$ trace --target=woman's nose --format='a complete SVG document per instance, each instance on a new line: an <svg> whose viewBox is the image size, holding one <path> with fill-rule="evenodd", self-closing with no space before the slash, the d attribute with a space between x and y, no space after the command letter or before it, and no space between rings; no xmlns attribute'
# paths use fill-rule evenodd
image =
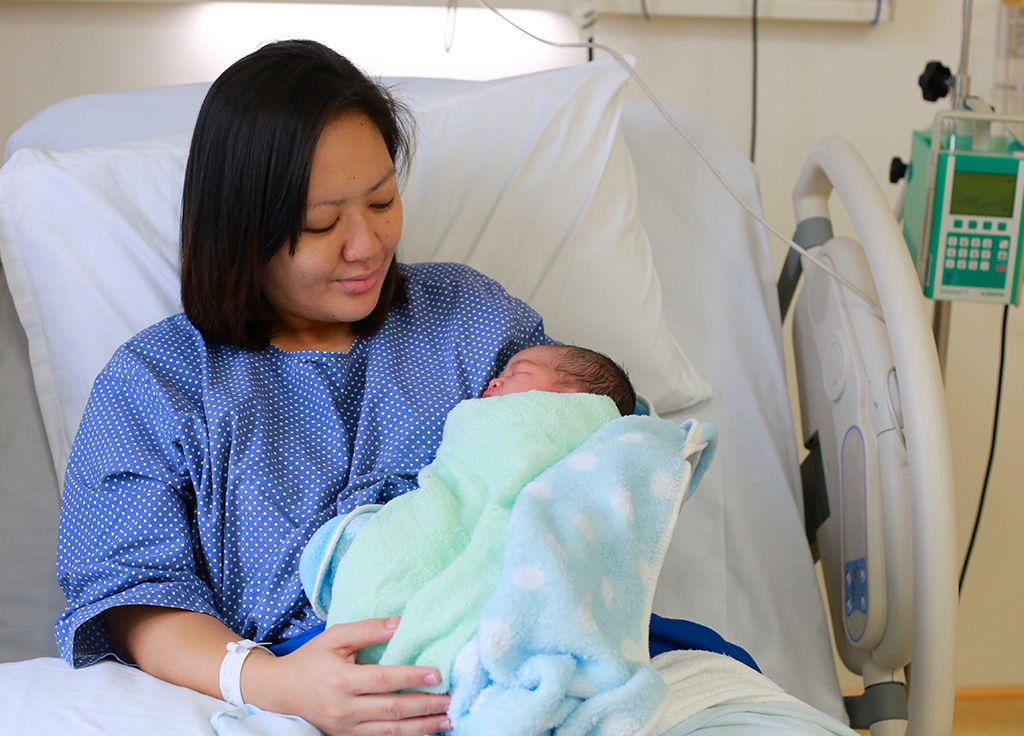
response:
<svg viewBox="0 0 1024 736"><path fill-rule="evenodd" d="M344 259L349 262L354 262L370 260L377 256L381 249L381 243L370 221L364 216L360 214L355 214L348 219L348 226L346 230L342 253Z"/></svg>

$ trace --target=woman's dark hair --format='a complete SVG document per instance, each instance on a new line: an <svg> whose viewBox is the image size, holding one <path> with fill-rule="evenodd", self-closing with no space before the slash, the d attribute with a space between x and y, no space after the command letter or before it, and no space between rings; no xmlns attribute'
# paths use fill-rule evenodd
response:
<svg viewBox="0 0 1024 736"><path fill-rule="evenodd" d="M323 128L345 112L356 111L366 115L379 129L400 177L410 160L411 119L406 108L345 58L318 42L299 40L268 44L230 66L212 85L203 102L193 135L184 181L181 232L182 303L186 316L207 340L253 349L265 349L272 335L274 312L263 296L262 284L266 264L286 243L293 253L303 227L312 160ZM381 327L392 304L407 302L403 279L393 258L374 312L351 327L358 336L371 336Z"/></svg>
<svg viewBox="0 0 1024 736"><path fill-rule="evenodd" d="M585 392L609 397L613 400L622 416L628 416L634 412L636 405L636 393L627 372L618 364L606 355L590 349L568 345L559 347L560 354L554 366L558 374L557 381L562 385L575 388L582 388Z"/></svg>

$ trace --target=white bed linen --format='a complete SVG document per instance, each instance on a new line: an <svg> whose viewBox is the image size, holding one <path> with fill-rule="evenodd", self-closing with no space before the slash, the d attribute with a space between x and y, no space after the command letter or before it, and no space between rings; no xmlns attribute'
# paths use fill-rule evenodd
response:
<svg viewBox="0 0 1024 736"><path fill-rule="evenodd" d="M627 104L624 116L626 134L637 171L641 217L653 246L655 263L664 284L664 306L672 332L686 348L695 368L715 386L715 396L706 404L668 416L677 421L689 415L713 422L720 431L719 449L696 494L687 502L669 550L654 601L654 613L703 623L750 652L765 673L792 694L846 723L818 584L793 492L800 487L798 455L785 378L780 317L770 253L764 229L745 214L692 150L668 126L649 102ZM711 156L728 179L751 202L760 204L753 170L726 132L697 113L673 107L672 114Z"/></svg>
<svg viewBox="0 0 1024 736"><path fill-rule="evenodd" d="M24 736L164 736L212 735L208 722L210 716L229 707L224 701L160 681L135 668L125 666L110 660L76 671L60 660L53 657L0 665L0 681L3 687L3 706L0 710L0 733Z"/></svg>
<svg viewBox="0 0 1024 736"><path fill-rule="evenodd" d="M837 717L843 716L822 604L792 491L799 485L796 447L783 370L781 336L770 257L764 237L648 103L630 103L625 110L626 134L638 173L642 220L653 244L655 261L663 280L667 319L698 371L715 386L715 398L685 413L715 422L721 433L720 452L697 493L684 509L654 601L657 613L699 621L750 651L767 675L796 696ZM3 476L0 515L22 526L44 516L52 529L56 511L52 469L37 468L38 476L15 481ZM757 199L754 175L736 146L720 129L695 113L675 110L681 121L707 148L745 195ZM24 692L29 671L39 670L38 682L58 702L68 702L63 679L46 678L61 665L45 660L34 664L0 665L0 692ZM25 567L13 572L3 556L4 597L10 585L44 585L52 571L52 538L49 531L32 541L39 554L26 556ZM90 674L74 675L83 685L74 689L100 709L111 701L93 679L114 666L108 664ZM5 396L31 391L31 382L4 369ZM23 511L15 495L27 489L54 502ZM50 631L46 618L11 620L16 631ZM38 416L27 411L13 422L40 432ZM133 136L152 119L125 121ZM162 114L157 104L153 120L167 120L176 108ZM19 132L20 140L60 147ZM89 105L74 107L74 118L83 119ZM4 468L17 450L5 445ZM32 723L31 719L17 723L22 733ZM88 732L58 728L38 732ZM95 96L92 101L104 105L108 96ZM210 702L191 706L205 711Z"/></svg>
<svg viewBox="0 0 1024 736"><path fill-rule="evenodd" d="M404 227L398 257L408 261L456 261L485 273L544 315L548 334L559 340L589 346L631 366L635 386L663 412L695 405L711 394L710 386L698 376L667 327L649 241L639 219L634 168L620 125L628 73L610 59L599 62L487 82L424 84L419 80L399 80L396 94L412 108L416 122L416 146L409 176L403 182ZM119 345L144 328L180 310L177 263L181 193L191 133L187 127L172 133L65 151L38 148L20 149L0 170L0 252L17 309L28 338L33 375L59 481L95 377Z"/></svg>
<svg viewBox="0 0 1024 736"><path fill-rule="evenodd" d="M223 701L159 681L136 669L105 661L76 672L59 659L47 658L2 665L5 676L4 708L0 710L0 733L33 736L72 734L79 736L104 736L145 733L149 736L213 736L210 717L232 709ZM738 663L718 655L694 652L671 662L654 662L682 703L675 713L666 712L662 720L674 724L666 730L656 727L652 735L681 736L706 729L719 736L851 736L855 734L814 709L775 690L770 682ZM268 720L265 713L258 718L238 720L231 732L255 736L311 734L316 730L302 722L283 719ZM88 703L88 708L59 707L59 703ZM691 680L699 684L699 693L690 686Z"/></svg>

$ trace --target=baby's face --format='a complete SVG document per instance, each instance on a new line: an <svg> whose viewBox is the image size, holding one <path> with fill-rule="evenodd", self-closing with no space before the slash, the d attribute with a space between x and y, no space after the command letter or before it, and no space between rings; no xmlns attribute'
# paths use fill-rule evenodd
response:
<svg viewBox="0 0 1024 736"><path fill-rule="evenodd" d="M555 346L535 346L516 353L510 360L501 374L490 382L482 397L501 396L535 390L562 393L574 393L578 391L571 386L559 385L559 373L556 368L559 348Z"/></svg>

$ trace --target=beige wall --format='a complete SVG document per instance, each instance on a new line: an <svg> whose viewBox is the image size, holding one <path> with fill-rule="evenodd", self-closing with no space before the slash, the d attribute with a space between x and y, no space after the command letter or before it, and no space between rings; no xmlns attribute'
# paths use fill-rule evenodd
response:
<svg viewBox="0 0 1024 736"><path fill-rule="evenodd" d="M270 6L249 6L244 13L217 5L0 2L0 142L43 105L77 94L210 79L233 60L269 38L310 35L348 52L374 73L452 76L470 60L473 77L484 78L573 62L578 53L550 51L527 40L508 39L509 48L496 55L474 38L475 14L461 10L452 55L442 52L443 17L400 9L387 16L387 40L368 42L365 31L343 14L324 23L297 6L284 15ZM878 27L786 22L761 23L758 163L767 217L784 231L793 230L789 193L807 150L821 137L841 134L856 145L894 202L897 192L885 179L891 155L907 156L911 130L926 126L938 108L922 101L915 81L925 62L936 57L955 69L959 56L959 2L922 0L898 4L895 22ZM1024 604L1021 568L1024 558L1024 411L1024 322L1018 309L1011 310L1001 432L984 521L968 579L960 619L958 685L1024 684L1024 628L1018 624ZM750 24L737 20L605 18L600 20L597 39L636 56L639 71L666 102L697 108L722 122L745 151L749 147ZM1000 308L957 303L954 308L947 382L958 500L960 551L965 547L987 456L997 364ZM975 14L974 91L987 96L992 83L996 4L994 0L977 0ZM557 23L547 31L566 39L573 29ZM835 216L839 231L851 231L840 212ZM785 253L776 246L778 263Z"/></svg>
<svg viewBox="0 0 1024 736"><path fill-rule="evenodd" d="M585 58L584 51L552 49L529 39L493 15L473 7L458 10L451 53L444 52L445 14L443 8L374 7L375 19L367 19L365 9L341 6L263 3L212 3L0 2L0 141L4 141L35 112L51 103L79 94L212 80L232 62L270 40L303 37L314 38L342 51L371 74L487 79L577 63ZM569 17L515 10L513 17L558 40L579 40Z"/></svg>

